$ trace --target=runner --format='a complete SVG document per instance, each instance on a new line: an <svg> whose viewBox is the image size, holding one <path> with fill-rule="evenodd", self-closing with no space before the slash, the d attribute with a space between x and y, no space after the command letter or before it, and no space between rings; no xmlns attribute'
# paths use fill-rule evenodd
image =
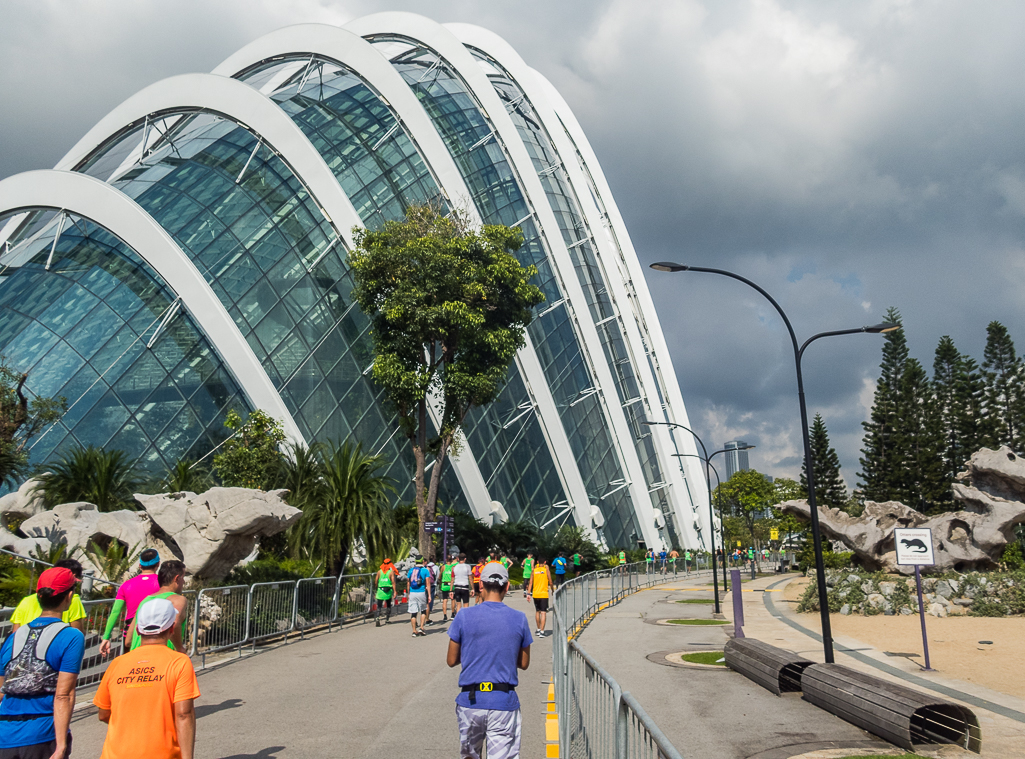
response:
<svg viewBox="0 0 1025 759"><path fill-rule="evenodd" d="M15 632L23 625L41 616L42 610L36 593L31 593L20 601L10 618L12 625L11 632ZM78 593L73 593L70 607L62 616L62 621L83 632L87 615ZM58 568L65 568L72 572L77 582L81 582L83 571L81 563L73 559L63 559L56 562L54 566Z"/></svg>
<svg viewBox="0 0 1025 759"><path fill-rule="evenodd" d="M668 554L664 546L659 554L659 561L661 574L665 576L667 572L667 564Z"/></svg>
<svg viewBox="0 0 1025 759"><path fill-rule="evenodd" d="M619 563L621 566L626 564L627 562L626 552L622 549L619 553Z"/></svg>
<svg viewBox="0 0 1025 759"><path fill-rule="evenodd" d="M188 638L185 631L187 601L181 593L184 588L186 567L182 561L170 560L162 563L158 572L158 576L161 591L144 599L139 605L139 609L154 599L162 598L170 601L178 613L179 624L173 626L171 635L168 641L168 646L181 653L186 653L184 641ZM130 650L135 651L142 643L142 637L138 634L134 620L129 630Z"/></svg>
<svg viewBox="0 0 1025 759"><path fill-rule="evenodd" d="M407 574L408 584L408 608L412 629L412 637L425 636L424 627L429 601L432 594L432 578L430 570L424 566L424 557L418 557L415 566L410 569Z"/></svg>
<svg viewBox="0 0 1025 759"><path fill-rule="evenodd" d="M461 608L467 608L470 604L470 598L472 574L472 568L466 564L466 553L459 553L457 562L452 571L453 595L453 620Z"/></svg>
<svg viewBox="0 0 1025 759"><path fill-rule="evenodd" d="M449 603L452 598L452 570L457 563L451 556L443 565L441 569L440 586L443 610L443 618L442 623L448 622L449 617ZM453 617L454 615L455 604L453 600Z"/></svg>
<svg viewBox="0 0 1025 759"><path fill-rule="evenodd" d="M685 552L685 572L689 573L691 564L691 553L688 549Z"/></svg>
<svg viewBox="0 0 1025 759"><path fill-rule="evenodd" d="M553 586L557 587L563 584L565 578L567 563L564 552L559 552L558 556L553 560L552 565L554 571L553 582Z"/></svg>
<svg viewBox="0 0 1025 759"><path fill-rule="evenodd" d="M71 605L76 579L71 571L63 566L44 570L37 583L37 597L43 612L39 617L28 622L16 633L8 636L0 650L0 685L3 695L0 705L0 756L21 759L66 759L71 753L70 720L75 707L76 688L85 646L84 633L65 624L61 618Z"/></svg>
<svg viewBox="0 0 1025 759"><path fill-rule="evenodd" d="M387 608L384 624L389 622L398 578L397 571L391 559L386 557L375 577L376 597L375 627L381 627L381 614L382 608Z"/></svg>
<svg viewBox="0 0 1025 759"><path fill-rule="evenodd" d="M157 571L160 561L159 553L154 549L150 548L142 551L139 558L140 573L123 583L118 590L106 626L99 649L101 656L105 657L110 654L111 646L110 639L112 632L118 621L122 609L125 609L124 636L124 650L128 650L128 631L141 600L159 591L160 586Z"/></svg>
<svg viewBox="0 0 1025 759"><path fill-rule="evenodd" d="M200 694L194 668L188 656L170 649L168 641L179 614L168 599L154 599L139 607L136 622L143 641L139 648L116 658L106 670L93 701L99 710L98 718L109 725L100 759L192 759L194 754L196 717L194 701Z"/></svg>
<svg viewBox="0 0 1025 759"><path fill-rule="evenodd" d="M582 558L580 552L575 552L570 559L572 559L574 576L575 577L579 575L581 570L581 564Z"/></svg>
<svg viewBox="0 0 1025 759"><path fill-rule="evenodd" d="M549 590L551 583L551 573L544 557L539 555L532 571L527 589L527 597L533 599L535 609L536 635L540 637L545 637L545 632L547 613L549 606Z"/></svg>
<svg viewBox="0 0 1025 759"><path fill-rule="evenodd" d="M646 573L649 575L653 574L653 568L655 556L654 548L647 550L645 557L646 567Z"/></svg>
<svg viewBox="0 0 1025 759"><path fill-rule="evenodd" d="M476 565L473 566L472 571L472 577L473 583L472 594L475 599L475 605L482 603L482 598L480 594L479 583L480 573L486 563L484 557L480 557Z"/></svg>
<svg viewBox="0 0 1025 759"><path fill-rule="evenodd" d="M676 562L679 557L679 554L675 548L670 552L669 557L671 571L673 572L674 576L677 574L677 569Z"/></svg>
<svg viewBox="0 0 1025 759"><path fill-rule="evenodd" d="M432 561L427 563L426 567L431 575L431 593L429 594L426 612L426 618L425 625L429 626L434 623L430 619L437 591L440 572L436 564Z"/></svg>
<svg viewBox="0 0 1025 759"><path fill-rule="evenodd" d="M500 559L500 563L504 566L507 572L512 565L512 561L505 552L503 552Z"/></svg>
<svg viewBox="0 0 1025 759"><path fill-rule="evenodd" d="M521 717L520 706L515 689L518 684L517 668L525 670L529 667L531 638L526 615L503 604L503 600L509 589L509 573L501 563L490 563L482 570L482 590L485 602L459 617L449 628L448 667L462 666L459 678L460 693L456 699L456 710L460 736L460 758L479 759L485 744L488 759L515 759L520 756Z"/></svg>
<svg viewBox="0 0 1025 759"><path fill-rule="evenodd" d="M528 552L527 556L521 564L522 573L521 573L524 591L523 593L525 599L527 595L527 590L526 590L532 571L534 563L533 552Z"/></svg>

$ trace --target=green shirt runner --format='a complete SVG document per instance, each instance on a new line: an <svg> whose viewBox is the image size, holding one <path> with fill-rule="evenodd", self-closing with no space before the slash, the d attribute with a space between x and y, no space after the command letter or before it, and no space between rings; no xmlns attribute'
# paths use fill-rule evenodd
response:
<svg viewBox="0 0 1025 759"><path fill-rule="evenodd" d="M149 601L153 599L168 599L172 596L177 594L172 591L167 591L148 596L140 603L138 608L140 608ZM133 635L130 646L130 651L134 650L140 646L142 641L137 629L133 631ZM187 640L185 628L186 621L183 614L179 614L182 618L181 623L181 638L183 643ZM174 645L170 638L167 642L167 646L173 650ZM136 615L139 613L137 609Z"/></svg>

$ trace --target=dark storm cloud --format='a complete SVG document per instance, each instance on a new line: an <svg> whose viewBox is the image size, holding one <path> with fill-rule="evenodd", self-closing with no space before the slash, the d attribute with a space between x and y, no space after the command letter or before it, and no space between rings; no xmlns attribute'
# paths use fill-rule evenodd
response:
<svg viewBox="0 0 1025 759"><path fill-rule="evenodd" d="M244 2L109 3L7 2L0 5L0 176L51 165L109 109L151 82L177 73L208 70L245 43L282 25L312 21L335 23L378 10L407 10L488 27L502 36L557 86L574 109L602 162L643 264L667 258L731 269L752 278L774 294L789 314L801 340L815 332L877 322L889 304L901 308L913 353L929 367L938 337L949 333L961 349L981 359L986 322L998 318L1024 341L1025 148L1021 137L1025 103L1019 31L1025 27L1025 7L1020 4L885 0L833 3L763 0L641 3L623 0L564 2ZM771 475L798 475L800 447L794 372L787 334L769 305L739 283L708 275L651 273L648 277L694 426L715 447L736 436L757 444L751 463ZM880 355L881 338L862 335L821 341L808 350L804 369L809 403L825 417L850 485L856 480L858 451Z"/></svg>

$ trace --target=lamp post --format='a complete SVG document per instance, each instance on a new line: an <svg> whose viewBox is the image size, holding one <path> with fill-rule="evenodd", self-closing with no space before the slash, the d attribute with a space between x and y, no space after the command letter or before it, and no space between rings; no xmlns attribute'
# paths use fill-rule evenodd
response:
<svg viewBox="0 0 1025 759"><path fill-rule="evenodd" d="M690 433L699 444L705 455L703 459L706 466L706 486L708 491L710 520L709 525L709 539L712 564L714 599L714 614L721 614L718 593L718 583L714 539L714 511L712 506L709 467L710 465L707 450L699 436L690 428L682 424L671 422L642 421L644 426L667 426L680 428Z"/></svg>
<svg viewBox="0 0 1025 759"><path fill-rule="evenodd" d="M724 520L721 501L721 497L717 499L718 503L718 509L720 520L720 548L723 553L721 564L723 580L723 587L724 593L729 591L727 576L727 571L725 531ZM717 488L721 486L721 480L714 465L708 460L706 463L716 477L717 481ZM672 454L676 457L693 457L702 458L699 454ZM727 451L725 449L712 453L711 458L718 454ZM752 449L756 446L750 445L738 450L747 450ZM710 492L709 496L710 504L712 500Z"/></svg>
<svg viewBox="0 0 1025 759"><path fill-rule="evenodd" d="M859 333L863 332L877 334L900 329L900 324L884 323L856 328L825 332L813 335L800 345L789 319L775 299L759 285L735 273L718 269L686 265L670 262L658 262L649 267L657 271L674 272L694 271L722 275L739 281L756 290L769 301L784 321L791 339L794 352L808 492L808 496L816 569L816 575L825 662L834 663L834 655L828 604L828 594L825 582L821 532L815 496L813 464L801 364L805 349L814 341L824 337Z"/></svg>

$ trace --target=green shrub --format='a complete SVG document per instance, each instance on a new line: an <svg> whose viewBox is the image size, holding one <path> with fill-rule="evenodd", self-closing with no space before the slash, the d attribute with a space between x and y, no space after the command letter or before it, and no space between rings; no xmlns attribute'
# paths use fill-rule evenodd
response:
<svg viewBox="0 0 1025 759"><path fill-rule="evenodd" d="M1025 570L1025 554L1020 543L1014 542L1007 545L1004 550L1002 559L1008 570L1013 571Z"/></svg>
<svg viewBox="0 0 1025 759"><path fill-rule="evenodd" d="M987 597L977 597L969 608L969 615L973 616L988 617L1002 617L1007 615L1008 611L1008 607L996 600L993 600Z"/></svg>
<svg viewBox="0 0 1025 759"><path fill-rule="evenodd" d="M292 581L307 578L315 575L317 567L307 560L283 558L285 559L267 557L258 559L244 566L238 566L233 569L221 584L226 585L247 585L265 582Z"/></svg>

